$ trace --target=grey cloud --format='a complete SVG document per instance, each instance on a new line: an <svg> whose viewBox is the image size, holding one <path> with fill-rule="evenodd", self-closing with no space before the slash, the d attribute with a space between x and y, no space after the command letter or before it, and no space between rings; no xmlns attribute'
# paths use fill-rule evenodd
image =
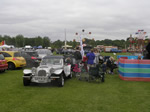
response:
<svg viewBox="0 0 150 112"><path fill-rule="evenodd" d="M150 16L149 12L150 8L150 1L146 0L141 1L133 0L75 0L37 0L0 0L0 26L1 34L15 35L20 34L31 37L36 36L50 36L51 40L64 39L64 28L67 32L67 39L72 40L73 38L77 38L74 33L79 32L80 34L82 29L85 29L86 33L92 32L92 35L86 37L91 38L100 39L100 40L108 38L109 39L123 39L127 38L130 34L134 34L138 29L143 29L149 34L150 27L149 22Z"/></svg>

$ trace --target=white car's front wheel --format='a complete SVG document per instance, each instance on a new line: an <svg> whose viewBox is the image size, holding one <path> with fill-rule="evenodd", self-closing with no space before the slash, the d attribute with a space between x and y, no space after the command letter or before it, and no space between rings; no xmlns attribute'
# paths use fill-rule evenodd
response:
<svg viewBox="0 0 150 112"><path fill-rule="evenodd" d="M23 78L23 82L24 86L29 86L30 84L30 80L29 80L25 78Z"/></svg>
<svg viewBox="0 0 150 112"><path fill-rule="evenodd" d="M58 78L58 83L59 87L63 87L64 85L64 79L63 74L61 74L59 80Z"/></svg>

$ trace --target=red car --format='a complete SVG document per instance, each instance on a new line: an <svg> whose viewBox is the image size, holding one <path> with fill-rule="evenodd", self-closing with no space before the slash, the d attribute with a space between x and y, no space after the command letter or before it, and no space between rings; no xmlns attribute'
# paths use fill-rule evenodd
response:
<svg viewBox="0 0 150 112"><path fill-rule="evenodd" d="M0 72L5 72L6 69L8 69L8 65L7 62L4 57L3 54L0 54Z"/></svg>

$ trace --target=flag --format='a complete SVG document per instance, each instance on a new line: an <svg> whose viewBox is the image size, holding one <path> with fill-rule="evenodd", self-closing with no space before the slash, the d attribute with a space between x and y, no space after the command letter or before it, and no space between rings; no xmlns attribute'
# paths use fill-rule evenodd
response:
<svg viewBox="0 0 150 112"><path fill-rule="evenodd" d="M80 43L81 51L80 51L83 58L84 55L84 51L83 47L82 43L83 45L82 41L82 37L80 35Z"/></svg>
<svg viewBox="0 0 150 112"><path fill-rule="evenodd" d="M4 45L5 43L5 41L1 41L3 42L0 42L0 46Z"/></svg>

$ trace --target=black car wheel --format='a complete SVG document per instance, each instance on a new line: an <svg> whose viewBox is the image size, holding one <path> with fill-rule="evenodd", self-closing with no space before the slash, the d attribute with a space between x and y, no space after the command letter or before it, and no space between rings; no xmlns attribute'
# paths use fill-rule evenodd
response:
<svg viewBox="0 0 150 112"><path fill-rule="evenodd" d="M25 78L23 78L23 82L24 86L29 86L30 84L30 80L29 80Z"/></svg>
<svg viewBox="0 0 150 112"><path fill-rule="evenodd" d="M101 82L104 82L105 81L104 77L104 73L103 75L102 73Z"/></svg>
<svg viewBox="0 0 150 112"><path fill-rule="evenodd" d="M29 86L31 82L30 80L32 79L24 78L23 79L23 85L25 86ZM24 74L24 76L30 76L32 74Z"/></svg>
<svg viewBox="0 0 150 112"><path fill-rule="evenodd" d="M63 87L64 85L64 79L63 74L61 74L59 79L58 80L58 85L59 87Z"/></svg>
<svg viewBox="0 0 150 112"><path fill-rule="evenodd" d="M8 62L8 69L10 70L14 70L15 68L15 67L14 63L10 62L9 64Z"/></svg>

